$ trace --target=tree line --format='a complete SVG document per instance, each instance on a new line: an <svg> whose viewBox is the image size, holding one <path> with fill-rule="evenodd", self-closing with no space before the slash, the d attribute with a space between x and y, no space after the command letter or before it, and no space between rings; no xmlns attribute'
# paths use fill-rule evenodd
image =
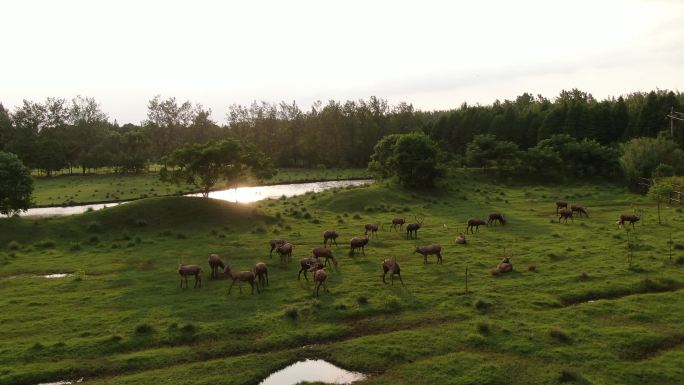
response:
<svg viewBox="0 0 684 385"><path fill-rule="evenodd" d="M378 141L388 135L421 131L433 140L452 163L466 165L497 166L489 161L477 159L477 145L504 145L500 150L512 157L518 151L532 149L561 135L593 141L600 145L615 149L617 144L639 137L654 137L669 126L665 116L672 106L678 110L684 103L684 93L663 90L632 94L598 101L590 94L576 89L562 92L552 100L526 93L513 100L496 101L490 105L464 105L449 111L419 111L406 102L391 106L385 99L374 97L364 100L316 102L305 111L295 103L255 102L248 106L230 105L223 125L212 118L212 111L200 105L157 96L148 101L147 118L140 124L112 122L94 98L77 97L69 101L59 98L49 98L42 102L26 101L11 112L0 105L0 151L13 152L29 167L49 175L57 170L85 171L109 166L119 172L140 172L150 164L160 163L174 150L190 144L199 144L221 139L234 139L253 146L271 158L277 167L311 167L321 165L332 167L366 167ZM681 124L677 123L674 140L681 145L684 141Z"/></svg>

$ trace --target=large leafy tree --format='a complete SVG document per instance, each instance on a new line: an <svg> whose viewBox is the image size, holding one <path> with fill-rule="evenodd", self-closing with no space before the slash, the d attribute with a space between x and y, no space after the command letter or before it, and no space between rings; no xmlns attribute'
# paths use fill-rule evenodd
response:
<svg viewBox="0 0 684 385"><path fill-rule="evenodd" d="M437 180L445 174L442 165L443 156L436 144L424 133L414 133L390 135L380 140L375 147L375 152L371 158L369 169L381 177L396 176L400 183L409 187L432 187Z"/></svg>
<svg viewBox="0 0 684 385"><path fill-rule="evenodd" d="M29 170L14 153L0 152L0 214L9 215L22 210L27 210L31 204L31 196L33 189L33 181Z"/></svg>
<svg viewBox="0 0 684 385"><path fill-rule="evenodd" d="M487 134L482 135L476 135L466 148L466 154L465 158L466 162L469 166L486 168L493 167L503 168L513 163L518 157L518 147L515 143L508 141L503 141L497 140L495 135Z"/></svg>
<svg viewBox="0 0 684 385"><path fill-rule="evenodd" d="M661 164L665 164L671 166L675 174L681 174L684 170L684 153L674 141L662 135L656 138L645 137L633 139L623 145L623 153L619 160L625 175L633 188L638 186L639 178L650 178L654 170Z"/></svg>
<svg viewBox="0 0 684 385"><path fill-rule="evenodd" d="M178 183L191 183L201 189L203 196L207 197L212 188L221 180L234 181L246 174L251 174L260 179L270 178L275 172L271 160L253 146L243 144L236 140L220 140L201 144L191 144L174 150L165 160L165 164L161 171L161 179Z"/></svg>

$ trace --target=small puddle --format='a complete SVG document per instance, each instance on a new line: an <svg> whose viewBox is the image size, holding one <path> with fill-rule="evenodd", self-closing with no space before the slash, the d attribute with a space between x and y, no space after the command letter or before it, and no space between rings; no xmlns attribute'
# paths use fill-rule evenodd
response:
<svg viewBox="0 0 684 385"><path fill-rule="evenodd" d="M79 380L71 381L61 381L45 383L37 384L40 385L68 385L76 383L80 383L83 382L84 378L80 378Z"/></svg>
<svg viewBox="0 0 684 385"><path fill-rule="evenodd" d="M367 375L357 372L353 372L345 370L323 360L310 360L306 360L297 362L282 369L272 374L261 382L258 385L294 385L305 381L310 382L321 382L331 384L348 384L365 379Z"/></svg>
<svg viewBox="0 0 684 385"><path fill-rule="evenodd" d="M52 274L44 275L41 277L48 279L53 279L64 278L70 276L74 275L73 274L65 273L55 273L57 274Z"/></svg>

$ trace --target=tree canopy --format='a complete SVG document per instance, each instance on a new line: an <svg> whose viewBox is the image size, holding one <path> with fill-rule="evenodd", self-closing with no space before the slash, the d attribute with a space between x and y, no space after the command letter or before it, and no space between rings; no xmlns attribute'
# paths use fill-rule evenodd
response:
<svg viewBox="0 0 684 385"><path fill-rule="evenodd" d="M684 153L674 141L661 135L656 138L646 137L633 139L624 144L622 150L622 155L620 158L620 164L631 186L636 187L640 178L650 178L658 166L663 171L661 164L669 165L676 174L680 175L684 170Z"/></svg>
<svg viewBox="0 0 684 385"><path fill-rule="evenodd" d="M442 155L436 144L427 136L423 133L413 132L415 133L391 135L384 138L377 143L369 165L369 170L379 176L384 178L395 176L401 184L410 187L432 187L438 178L444 175Z"/></svg>
<svg viewBox="0 0 684 385"><path fill-rule="evenodd" d="M15 154L0 151L0 214L11 215L16 212L29 209L31 202L31 197L33 189L33 179L31 178L30 171Z"/></svg>

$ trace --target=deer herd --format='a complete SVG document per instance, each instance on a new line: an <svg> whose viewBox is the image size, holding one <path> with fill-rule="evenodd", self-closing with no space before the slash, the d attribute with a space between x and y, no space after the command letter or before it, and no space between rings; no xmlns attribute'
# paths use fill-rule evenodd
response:
<svg viewBox="0 0 684 385"><path fill-rule="evenodd" d="M305 280L309 281L307 273L312 273L314 286L313 293L317 297L321 287L327 292L328 267L337 269L338 261L332 250L333 244L338 247L337 240L339 233L335 230L325 230L323 234L323 245L312 248L308 256L300 260L298 276L299 281L303 272ZM241 294L243 281L250 285L252 295L256 289L258 295L268 284L268 266L263 262L259 262L250 270L234 272L221 258L218 254L210 254L208 260L212 280L221 278L219 268L223 271L224 277L229 278L231 282L228 291L229 295L236 281ZM364 237L352 237L349 254L352 258L358 250L365 256L365 248L369 243L370 238L378 238L379 224L364 224ZM556 202L556 213L559 223L563 220L566 225L569 218L574 223L573 216L582 217L590 217L585 207L577 205L568 206L567 202L560 200ZM488 215L487 220L476 218L469 218L466 225L466 234L478 232L480 226L506 225L507 221L503 214L495 212ZM404 218L392 218L390 231L406 231L406 239L418 239L418 230L422 227L424 218L416 218L414 222L408 224ZM269 256L273 257L273 250L280 256L281 265L290 262L295 245L283 239L269 240ZM179 264L177 270L181 278L180 287L188 286L188 275L195 278L194 288L202 287L202 269L199 265L187 264ZM393 286L396 276L404 286L401 269L396 257L388 257L381 261L383 273L382 280L386 284L386 275L390 273L390 282ZM424 264L428 264L428 256L435 255L437 264L443 264L442 247L438 244L420 246L416 244L413 252L422 255ZM495 267L496 275L512 271L513 267L509 256L504 256L504 260ZM633 226L641 217L635 214L622 214L616 222L621 228L626 221ZM466 244L465 234L461 232L455 240L455 244Z"/></svg>

